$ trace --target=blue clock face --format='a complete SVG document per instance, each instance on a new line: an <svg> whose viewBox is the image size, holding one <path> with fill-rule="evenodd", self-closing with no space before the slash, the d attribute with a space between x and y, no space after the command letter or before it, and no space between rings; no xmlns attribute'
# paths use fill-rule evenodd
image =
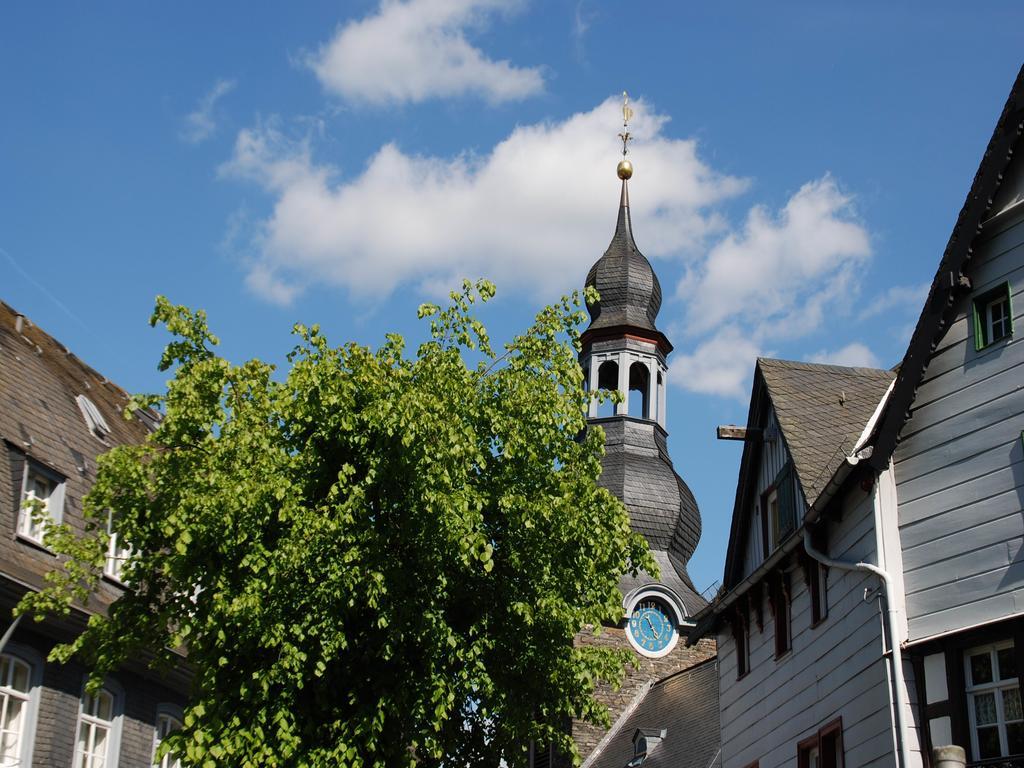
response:
<svg viewBox="0 0 1024 768"><path fill-rule="evenodd" d="M656 654L667 649L674 640L676 630L667 608L660 601L650 600L645 600L635 606L630 618L628 626L628 631L634 642L641 651L650 654Z"/></svg>

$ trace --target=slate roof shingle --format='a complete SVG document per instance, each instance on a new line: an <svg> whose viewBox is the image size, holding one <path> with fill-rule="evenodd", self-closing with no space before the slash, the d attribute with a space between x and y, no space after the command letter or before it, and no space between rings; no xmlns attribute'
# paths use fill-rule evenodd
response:
<svg viewBox="0 0 1024 768"><path fill-rule="evenodd" d="M62 344L4 302L0 301L0 489L0 506L8 535L0 537L0 575L32 588L43 587L45 574L53 568L53 555L14 536L21 496L26 457L65 477L64 522L80 532L84 527L82 500L95 480L97 456L116 445L143 443L149 428L139 419L126 420L121 414L129 401L129 394L80 360ZM75 397L83 394L91 400L111 430L102 440L89 429ZM96 600L101 609L118 595L121 590L104 581ZM153 423L159 416L148 414Z"/></svg>
<svg viewBox="0 0 1024 768"><path fill-rule="evenodd" d="M643 763L643 768L716 768L721 766L717 659L713 658L658 681L649 689L640 702L626 718L618 724L609 741L588 768L622 768L634 757L633 735L637 729L667 730L664 740L653 749Z"/></svg>
<svg viewBox="0 0 1024 768"><path fill-rule="evenodd" d="M629 511L632 529L646 538L661 572L658 582L670 588L680 597L688 614L692 615L704 607L705 602L697 593L688 575L686 565L699 540L701 529L700 513L694 496L684 481L676 474L669 456L665 433L652 422L617 417L597 421L605 431L605 454L602 459L602 472L598 482L624 503ZM656 581L647 574L642 573L635 577L626 575L619 585L626 594L639 587Z"/></svg>
<svg viewBox="0 0 1024 768"><path fill-rule="evenodd" d="M662 289L653 268L637 247L632 236L627 183L623 181L619 212L615 232L612 240L603 256L591 267L586 279L586 285L596 287L601 299L587 308L592 318L588 330L621 326L630 326L650 331L656 331L655 323L662 301Z"/></svg>
<svg viewBox="0 0 1024 768"><path fill-rule="evenodd" d="M808 504L813 504L856 443L895 376L895 372L878 369L850 367L759 358L757 363L775 410L777 420Z"/></svg>

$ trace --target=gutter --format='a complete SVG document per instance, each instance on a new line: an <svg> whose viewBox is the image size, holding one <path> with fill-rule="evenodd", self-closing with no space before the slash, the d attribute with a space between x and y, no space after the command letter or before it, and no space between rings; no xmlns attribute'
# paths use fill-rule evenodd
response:
<svg viewBox="0 0 1024 768"><path fill-rule="evenodd" d="M895 599L896 587L891 573L878 565L865 562L837 561L814 547L808 524L816 520L849 475L860 461L872 457L874 446L866 444L872 438L877 422L886 406L895 385L894 378L866 425L851 454L846 457L805 517L803 529L803 542L806 553L820 564L841 570L866 572L878 577L885 595L887 624L891 654L885 653L883 632L883 657L889 656L892 682L892 717L898 738L899 764L902 768L910 766L909 733L905 717L910 708L903 671L899 609ZM879 486L876 478L873 495L873 525L875 533L876 561L883 562L882 505Z"/></svg>
<svg viewBox="0 0 1024 768"><path fill-rule="evenodd" d="M756 584L782 560L796 549L802 540L797 534L806 530L807 525L816 522L861 460L870 458L873 453L873 446L867 444L872 437L893 391L896 381L895 377L880 400L851 452L835 471L829 481L806 512L802 525L769 556L759 567L733 587L721 598L710 603L693 617L696 625L689 637L694 640L702 638L712 630L716 616L727 608Z"/></svg>
<svg viewBox="0 0 1024 768"><path fill-rule="evenodd" d="M802 526L792 534L754 571L726 593L723 597L709 604L693 617L696 625L688 639L696 640L705 636L713 627L716 615L722 612L762 580L766 574L772 570L783 560L800 546L801 538L795 534L803 530Z"/></svg>

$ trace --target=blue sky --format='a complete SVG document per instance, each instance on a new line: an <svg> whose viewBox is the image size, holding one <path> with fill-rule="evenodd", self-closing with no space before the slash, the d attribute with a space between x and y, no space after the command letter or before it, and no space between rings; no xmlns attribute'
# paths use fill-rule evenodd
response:
<svg viewBox="0 0 1024 768"><path fill-rule="evenodd" d="M721 577L740 448L713 438L719 423L743 423L755 355L888 366L898 362L959 209L1020 61L1023 14L1018 3L616 3L508 0L415 0L405 3L3 4L0 22L0 296L109 377L132 391L153 391L163 383L154 366L165 338L146 324L156 293L207 311L229 357L283 360L292 322L319 322L334 342L378 343L389 330L421 338L414 308L466 276L494 278L500 297L484 313L494 338L508 339L546 301L580 285L612 234L618 197L618 94L629 89L636 111L631 198L637 243L657 269L667 296L658 323L674 342L668 407L671 455L701 505L705 533L690 568L699 589Z"/></svg>

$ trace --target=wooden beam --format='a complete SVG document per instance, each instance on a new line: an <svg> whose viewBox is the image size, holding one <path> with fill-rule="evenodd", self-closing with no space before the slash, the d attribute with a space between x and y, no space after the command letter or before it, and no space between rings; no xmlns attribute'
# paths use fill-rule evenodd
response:
<svg viewBox="0 0 1024 768"><path fill-rule="evenodd" d="M760 438L763 430L755 428L750 429L743 427L732 425L722 425L717 427L717 438L720 440L736 440L745 441L749 439L753 439Z"/></svg>

